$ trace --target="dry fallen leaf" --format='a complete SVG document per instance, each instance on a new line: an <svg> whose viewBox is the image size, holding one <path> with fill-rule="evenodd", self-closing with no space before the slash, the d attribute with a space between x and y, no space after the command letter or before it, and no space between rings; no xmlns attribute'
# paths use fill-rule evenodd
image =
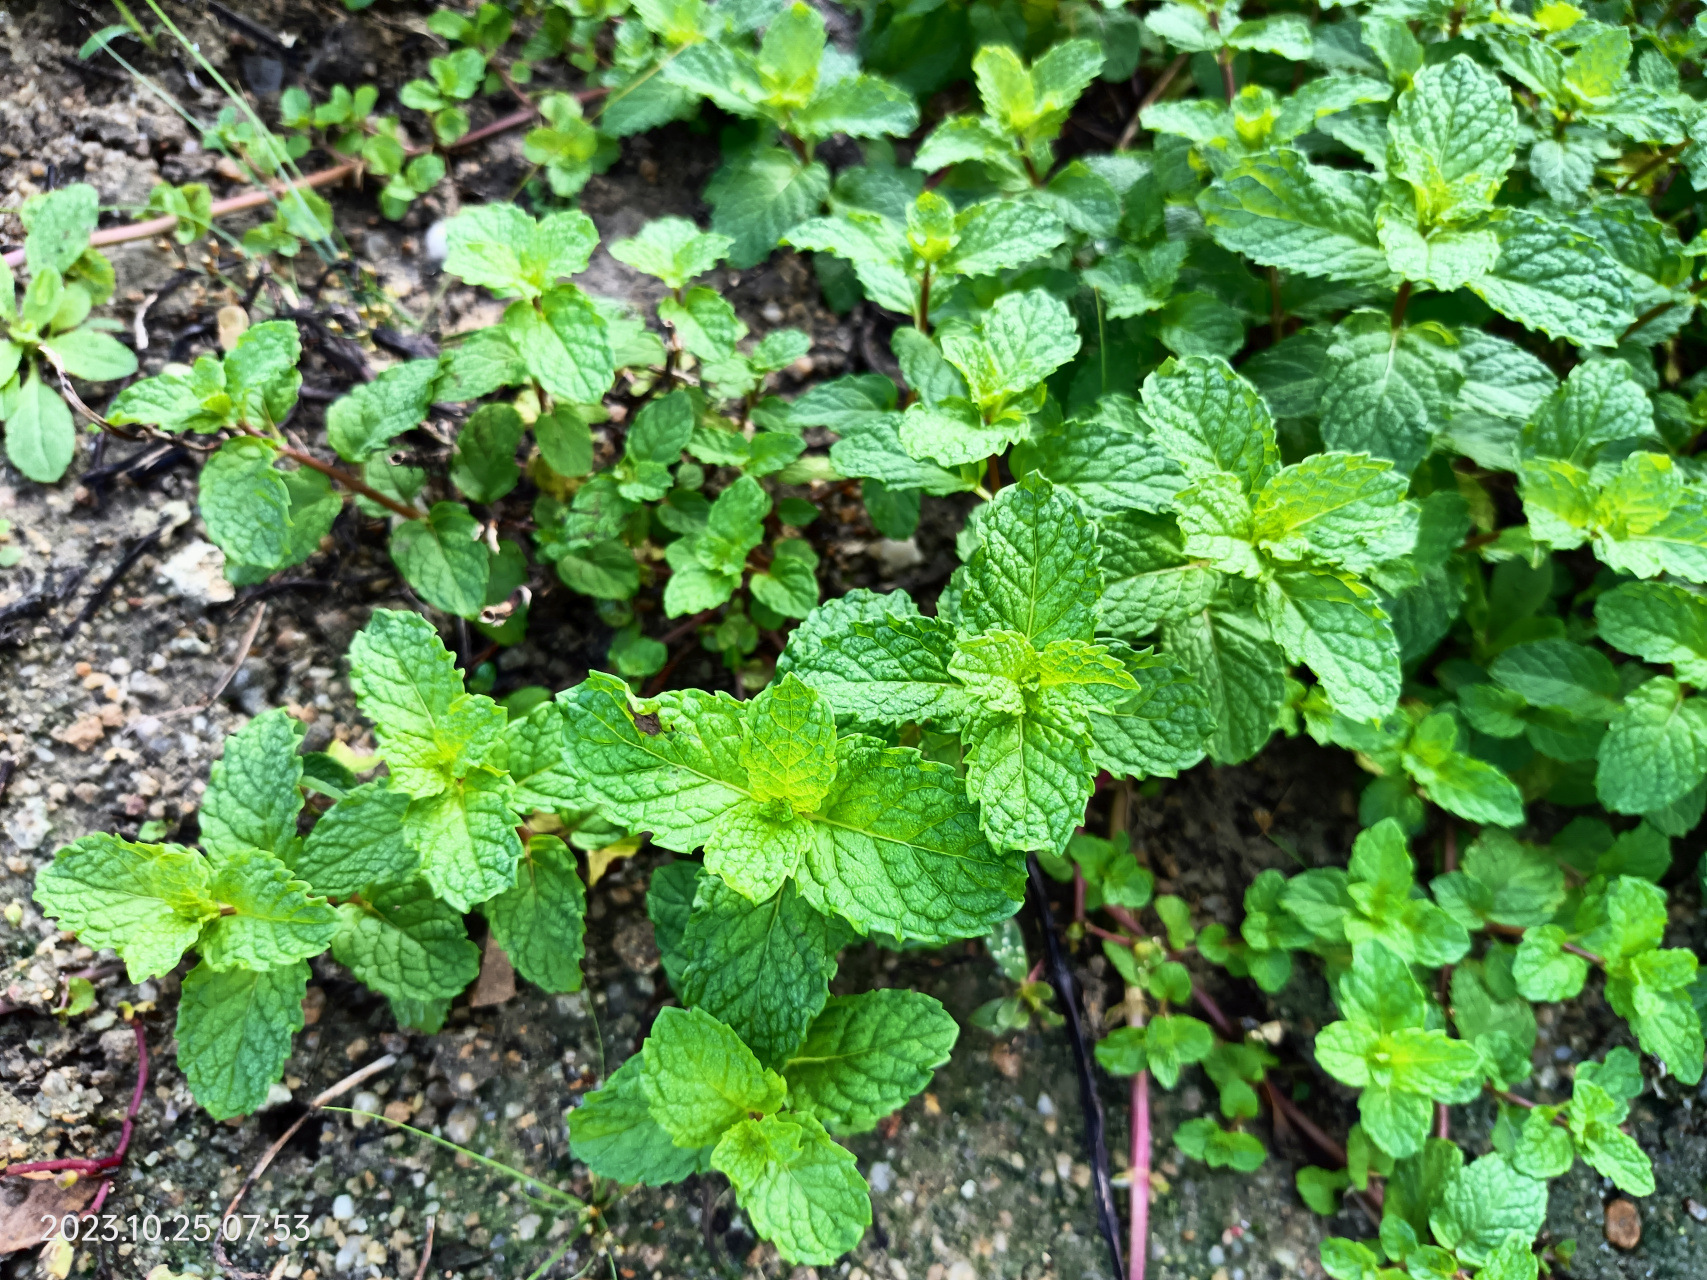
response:
<svg viewBox="0 0 1707 1280"><path fill-rule="evenodd" d="M81 1212L95 1196L101 1180L80 1178L67 1187L61 1187L52 1176L9 1178L0 1189L0 1254L37 1247L45 1242L44 1220Z"/></svg>

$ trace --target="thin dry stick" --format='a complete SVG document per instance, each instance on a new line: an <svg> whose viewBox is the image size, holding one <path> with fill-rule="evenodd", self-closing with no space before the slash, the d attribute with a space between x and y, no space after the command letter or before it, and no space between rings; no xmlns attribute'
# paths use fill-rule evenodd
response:
<svg viewBox="0 0 1707 1280"><path fill-rule="evenodd" d="M217 1262L224 1269L245 1277L255 1276L259 1274L240 1270L231 1263L223 1247L223 1224L231 1219L249 1190L315 1111L375 1075L396 1064L396 1055L386 1054L339 1081L313 1098L306 1109L266 1151L241 1184L222 1216L214 1240L214 1250Z"/></svg>
<svg viewBox="0 0 1707 1280"><path fill-rule="evenodd" d="M1181 53L1167 67L1141 101L1116 143L1115 151L1124 151L1130 147L1141 127L1140 119L1143 111L1159 100L1187 61L1187 55Z"/></svg>
<svg viewBox="0 0 1707 1280"><path fill-rule="evenodd" d="M156 718L164 720L201 712L212 706L233 680L247 658L258 635L266 610L266 603L262 600L238 646L236 657L204 700L160 713Z"/></svg>
<svg viewBox="0 0 1707 1280"><path fill-rule="evenodd" d="M424 1280L430 1264L436 1225L436 1215L427 1215L427 1233L420 1262L415 1274L414 1280Z"/></svg>
<svg viewBox="0 0 1707 1280"><path fill-rule="evenodd" d="M333 184L362 171L365 165L358 161L350 161L305 176L300 179L253 190L212 203L209 216L213 220L265 205L294 189L310 189ZM96 248L147 239L174 231L181 220L175 215L163 215L140 223L97 229L90 237L90 246ZM538 115L536 109L528 108L497 119L446 145L445 150L462 149L530 122ZM24 249L20 248L4 254L4 261L9 267L24 263ZM432 148L405 148L405 154L414 157Z"/></svg>

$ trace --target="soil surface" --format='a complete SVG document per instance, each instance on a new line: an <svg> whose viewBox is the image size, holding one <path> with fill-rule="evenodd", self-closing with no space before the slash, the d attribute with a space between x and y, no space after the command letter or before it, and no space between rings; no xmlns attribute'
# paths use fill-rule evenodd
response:
<svg viewBox="0 0 1707 1280"><path fill-rule="evenodd" d="M976 1006L1010 990L979 943L924 956L860 947L844 953L838 990L905 984L938 996L965 1027L951 1066L879 1132L850 1142L873 1189L874 1226L855 1253L831 1268L789 1268L751 1234L721 1177L620 1194L569 1157L561 1114L633 1052L668 995L643 902L654 851L615 864L590 893L585 991L455 1008L440 1035L399 1032L384 1002L322 960L284 1084L257 1116L217 1125L193 1105L171 1053L179 975L131 986L117 965L57 935L30 900L33 877L58 845L83 834L163 823L173 839L194 839L197 803L224 736L267 707L285 705L307 722L309 747L372 745L351 698L342 653L373 607L410 607L383 551L383 528L347 510L321 554L268 587L233 593L194 515L196 451L90 436L66 480L48 488L0 472L0 511L16 561L0 572L0 731L8 764L0 827L0 1160L103 1154L113 1149L137 1073L135 1038L120 1019L140 1012L151 1063L133 1140L105 1204L119 1238L77 1247L74 1273L123 1276L220 1270L204 1235L264 1151L323 1089L386 1053L397 1059L343 1102L388 1115L590 1200L601 1210L586 1232L512 1177L386 1123L326 1113L310 1118L245 1198L244 1214L288 1215L290 1239L270 1249L256 1235L228 1248L235 1272L303 1280L348 1276L523 1277L568 1241L552 1274L952 1280L1110 1276L1089 1187L1083 1111L1065 1033L1041 1029L995 1038L966 1021ZM67 181L91 181L115 209L139 208L158 179L234 188L182 118L123 73L73 56L107 14L77 0L13 1L0 16L0 204ZM359 269L353 286L305 253L264 288L310 311L305 400L292 429L315 441L325 401L403 355L364 336L377 326L434 337L491 322L494 304L441 278L424 250L429 227L464 204L511 198L528 174L513 133L457 158L449 181L396 224L380 220L369 188L329 192ZM1349 757L1283 741L1247 768L1199 767L1134 806L1133 838L1164 890L1186 897L1201 923L1239 920L1243 889L1262 868L1345 863L1361 780ZM1215 1108L1209 1082L1190 1071L1177 1092L1157 1094L1151 1275L1162 1280L1268 1280L1321 1274L1315 1248L1324 1234L1373 1235L1356 1208L1321 1220L1298 1200L1293 1173L1322 1154L1258 1122L1272 1157L1254 1176L1211 1171L1171 1149L1176 1123ZM436 49L417 10L387 2L354 16L326 0L233 0L228 6L175 6L205 57L268 105L283 85L377 82L393 93ZM1659 1191L1639 1204L1640 1244L1615 1250L1604 1233L1612 1190L1583 1166L1553 1185L1547 1232L1581 1241L1573 1277L1676 1280L1707 1275L1707 1225L1691 1212L1707 1195L1707 1097L1659 1080L1635 1105L1633 1131L1654 1159ZM119 291L108 311L134 335L146 372L214 346L216 309L256 301L232 254L159 242L114 251ZM878 365L886 342L875 316L826 311L807 263L785 254L721 281L756 334L788 324L811 332L814 351L779 390ZM932 501L913 543L885 543L865 523L857 498L819 489L826 593L862 585L934 597L950 570L961 508ZM699 195L715 161L714 137L679 126L633 141L580 200L607 242L666 212L704 217ZM1277 997L1207 975L1212 994L1248 1029L1281 1019L1280 1073L1318 1124L1341 1135L1352 1119L1347 1097L1311 1064L1307 1046L1330 1009L1320 976L1305 963ZM497 695L528 683L565 688L601 661L610 634L586 602L539 579L530 640L497 656ZM1623 1025L1592 995L1540 1029L1535 1096L1566 1096L1573 1065L1629 1040ZM0 1194L1 1277L37 1275L41 1215L80 1208L92 1188L10 1181ZM130 43L125 51L193 116L210 120L225 101L201 71ZM1074 954L1093 1036L1121 987L1096 949ZM593 292L650 303L652 287L601 251L583 282ZM1126 1168L1126 1085L1100 1077L1115 1173ZM1679 889L1669 945L1704 946L1695 891ZM1485 1151L1490 1112L1468 1107L1451 1118L1470 1155ZM75 976L93 983L94 1006L74 1016L54 1016ZM728 674L696 657L673 680L717 686ZM1033 957L1044 954L1032 903L1022 917ZM451 420L428 425L448 449Z"/></svg>

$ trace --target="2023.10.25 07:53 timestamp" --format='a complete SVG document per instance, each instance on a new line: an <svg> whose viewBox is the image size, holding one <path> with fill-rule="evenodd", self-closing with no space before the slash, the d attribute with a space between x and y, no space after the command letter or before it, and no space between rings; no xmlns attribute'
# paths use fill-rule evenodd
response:
<svg viewBox="0 0 1707 1280"><path fill-rule="evenodd" d="M64 1239L70 1242L210 1242L218 1235L227 1243L259 1240L271 1245L286 1239L305 1240L310 1237L311 1215L230 1214L222 1219L218 1213L189 1215L181 1213L162 1215L69 1214L41 1216L42 1240Z"/></svg>

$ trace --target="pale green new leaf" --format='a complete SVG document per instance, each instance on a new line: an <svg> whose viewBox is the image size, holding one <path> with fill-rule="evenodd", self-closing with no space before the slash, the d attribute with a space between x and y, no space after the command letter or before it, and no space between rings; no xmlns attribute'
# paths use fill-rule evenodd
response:
<svg viewBox="0 0 1707 1280"><path fill-rule="evenodd" d="M715 1144L729 1127L747 1118L750 1113L769 1114L783 1105L787 1086L777 1073L764 1069L734 1031L703 1010L666 1007L660 1012L642 1048L644 1064L641 1084L653 1118L679 1147L696 1148Z"/></svg>
<svg viewBox="0 0 1707 1280"><path fill-rule="evenodd" d="M514 785L507 775L475 772L451 783L438 793L413 800L405 815L403 830L406 840L421 852L420 871L441 898L464 911L513 886L522 849L516 830L517 816L513 805Z"/></svg>
<svg viewBox="0 0 1707 1280"><path fill-rule="evenodd" d="M856 1246L871 1220L871 1200L852 1153L834 1142L812 1115L792 1114L744 1120L729 1130L712 1154L711 1165L727 1175L736 1189L738 1202L751 1220L755 1230L774 1244L785 1261L828 1266Z"/></svg>
<svg viewBox="0 0 1707 1280"><path fill-rule="evenodd" d="M220 971L237 968L261 970L282 966L320 954L330 944L337 929L337 913L323 898L311 896L310 887L274 855L255 850L228 852L216 863L208 894L221 904L221 913L204 928L198 944L205 966Z"/></svg>
<svg viewBox="0 0 1707 1280"><path fill-rule="evenodd" d="M219 906L210 893L211 867L197 852L174 845L134 844L108 834L90 834L59 850L52 862L38 874L33 897L44 913L94 949L113 947L125 961L130 980L137 982L169 972L189 947L194 944L204 922L218 916Z"/></svg>

